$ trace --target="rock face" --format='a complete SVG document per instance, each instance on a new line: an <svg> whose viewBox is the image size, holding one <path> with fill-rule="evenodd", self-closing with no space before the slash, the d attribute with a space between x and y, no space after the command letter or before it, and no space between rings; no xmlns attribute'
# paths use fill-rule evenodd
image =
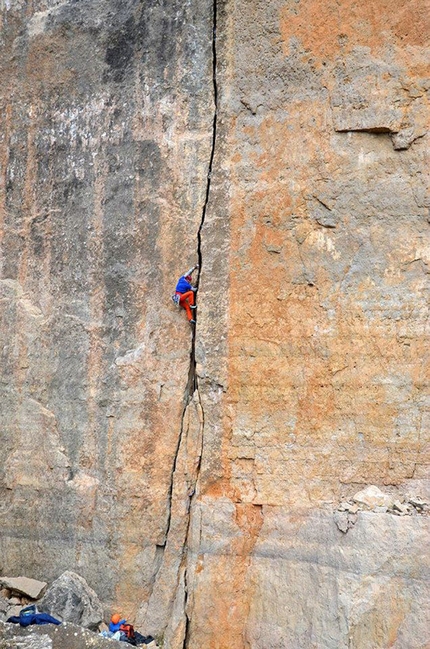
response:
<svg viewBox="0 0 430 649"><path fill-rule="evenodd" d="M85 3L22 0L0 3L0 64L2 80L0 115L0 212L1 262L0 301L1 396L0 423L2 450L0 461L0 569L3 574L26 574L51 582L68 568L84 576L105 602L118 603L128 617L149 597L166 545L173 471L190 364L191 330L170 299L178 276L197 259L196 237L205 201L214 107L212 80L212 5L208 2L91 0Z"/></svg>
<svg viewBox="0 0 430 649"><path fill-rule="evenodd" d="M193 499L187 609L189 619L187 647L222 647L226 637L230 647L346 648L421 647L428 643L427 618L416 625L430 592L422 543L429 532L428 517L359 512L347 517L339 530L333 512L339 502L372 485L394 489L405 501L413 494L428 495L429 438L428 377L429 204L427 195L428 109L428 56L425 52L427 21L414 1L397 8L380 0L364 3L301 0L246 3L240 1L221 6L218 16L218 123L210 207L202 232L202 268L196 353L199 388L204 415L203 450L197 496Z"/></svg>
<svg viewBox="0 0 430 649"><path fill-rule="evenodd" d="M335 514L339 504L371 486L390 489L391 502L428 501L429 429L428 376L429 202L426 192L428 161L428 16L419 0L400 3L321 0L150 1L20 2L1 4L0 63L2 74L0 164L1 301L1 365L0 552L2 572L52 580L67 568L81 573L108 606L120 607L142 632L154 635L170 648L213 648L421 649L427 641L428 566L423 552L429 532L428 510L398 517L381 511ZM201 261L196 338L170 299L177 276L194 262Z"/></svg>

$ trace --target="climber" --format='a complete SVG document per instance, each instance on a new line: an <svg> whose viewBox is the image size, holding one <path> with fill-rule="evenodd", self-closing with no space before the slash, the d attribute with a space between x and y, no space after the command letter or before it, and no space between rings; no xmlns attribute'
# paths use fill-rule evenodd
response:
<svg viewBox="0 0 430 649"><path fill-rule="evenodd" d="M148 644L155 639L151 636L143 636L140 632L135 631L134 627L118 614L116 613L112 615L109 625L109 631L102 631L100 635L127 643L133 646Z"/></svg>
<svg viewBox="0 0 430 649"><path fill-rule="evenodd" d="M136 638L136 633L134 629L133 625L129 624L125 618L121 618L119 614L116 613L112 615L110 624L109 625L109 631L106 637L110 637L129 644L135 646L137 645Z"/></svg>
<svg viewBox="0 0 430 649"><path fill-rule="evenodd" d="M175 302L185 309L188 320L191 324L195 324L195 319L193 317L192 310L196 309L194 292L195 293L198 289L191 284L192 277L192 273L199 268L198 264L191 268L183 275L178 280L173 298Z"/></svg>
<svg viewBox="0 0 430 649"><path fill-rule="evenodd" d="M121 616L118 614L113 614L111 618L111 620L109 624L109 630L111 633L115 633L119 631L121 626L122 625L126 623L126 619L121 619Z"/></svg>

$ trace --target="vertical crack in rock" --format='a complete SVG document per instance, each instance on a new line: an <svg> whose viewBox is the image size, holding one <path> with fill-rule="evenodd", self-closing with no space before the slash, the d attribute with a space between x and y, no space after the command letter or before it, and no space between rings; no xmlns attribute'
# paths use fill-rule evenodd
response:
<svg viewBox="0 0 430 649"><path fill-rule="evenodd" d="M185 626L183 642L183 649L187 649L189 638L190 619L187 612L188 600L188 590L189 586L188 577L188 558L186 553L188 549L188 542L191 524L191 514L192 504L196 491L196 487L199 479L201 463L203 441L204 419L204 413L199 392L197 388L198 402L200 407L201 417L201 425L200 444L198 460L196 468L194 485L188 492L189 499L188 508L188 514L187 527L184 542L184 606Z"/></svg>
<svg viewBox="0 0 430 649"><path fill-rule="evenodd" d="M201 220L197 235L198 252L199 272L197 283L197 288L199 287L201 268L202 270L202 233L209 203L212 175L217 133L218 105L217 62L217 0L213 0L212 15L212 74L214 109L212 132L212 142L209 160L206 188L205 201L203 207ZM190 530L192 501L195 495L200 472L203 440L204 422L204 414L198 386L198 380L196 375L195 348L196 330L194 328L192 344L188 385L188 394L191 395L197 392L198 402L200 407L201 417L201 442L195 476L195 482L191 491L189 491L189 499L188 520L184 546L184 550L188 544L188 539ZM188 596L188 583L187 558L185 555L184 580L184 604L185 626L183 645L183 649L186 649L189 643L189 628L190 620L187 612Z"/></svg>
<svg viewBox="0 0 430 649"><path fill-rule="evenodd" d="M177 586L179 588L181 572L183 576L185 627L183 637L183 649L187 648L189 635L189 620L186 612L188 599L187 559L186 554L187 541L190 531L192 501L196 492L196 486L199 478L203 438L204 420L204 414L200 397L196 372L195 352L196 328L193 330L188 378L184 394L183 406L180 429L171 472L168 499L168 510L166 528L164 540L164 549L166 548L172 524L175 478L181 451L187 443L190 425L187 419L188 408L195 402L196 409L199 413L200 425L199 442L195 449L195 465L191 476L192 480L186 479L187 494L188 500L186 529L183 538L183 555L178 575ZM217 0L214 0L212 8L212 73L214 112L212 126L212 140L208 166L205 197L201 219L197 234L197 251L199 267L199 272L197 280L197 289L199 286L202 265L202 252L201 248L202 232L208 208L211 188L211 181L217 132L218 102L217 72L216 32L217 26Z"/></svg>
<svg viewBox="0 0 430 649"><path fill-rule="evenodd" d="M203 207L201 220L197 235L197 241L198 245L197 249L199 268L199 272L197 282L197 289L199 286L202 263L201 238L209 201L213 165L215 150L217 123L218 96L217 81L217 63L216 40L217 14L217 0L214 0L213 7L212 59L214 110L212 133L212 143L209 160L206 188L205 199ZM173 465L170 484L169 499L169 513L168 524L166 530L166 539L170 528L171 506L171 500L173 488L173 479L175 472L178 454L181 444L184 425L184 418L187 407L191 400L195 391L198 390L198 384L196 376L195 349L196 327L193 331L188 378L184 396L183 409L181 423L180 432Z"/></svg>
<svg viewBox="0 0 430 649"><path fill-rule="evenodd" d="M198 256L200 269L199 271L198 284L199 282L202 265L201 237L207 211L209 200L211 185L211 180L215 150L217 131L218 103L217 68L216 32L217 26L217 0L214 0L213 7L213 23L212 46L212 75L213 87L214 109L212 132L212 144L209 161L207 179L205 199L200 226L198 230Z"/></svg>

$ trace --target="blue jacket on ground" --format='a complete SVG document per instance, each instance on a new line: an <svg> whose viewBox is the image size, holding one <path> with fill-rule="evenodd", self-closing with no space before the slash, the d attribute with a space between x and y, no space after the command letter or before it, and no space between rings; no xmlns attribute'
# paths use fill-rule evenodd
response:
<svg viewBox="0 0 430 649"><path fill-rule="evenodd" d="M12 616L6 620L12 623L20 624L20 626L25 627L35 624L36 625L40 625L51 624L60 625L61 623L60 621L48 614L44 613L28 613L23 615L17 616Z"/></svg>

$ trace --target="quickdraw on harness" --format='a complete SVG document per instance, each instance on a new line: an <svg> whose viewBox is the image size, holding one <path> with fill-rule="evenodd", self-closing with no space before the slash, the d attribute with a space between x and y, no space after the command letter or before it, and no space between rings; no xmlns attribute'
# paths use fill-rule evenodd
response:
<svg viewBox="0 0 430 649"><path fill-rule="evenodd" d="M172 299L175 305L178 306L180 305L180 294L174 294L173 296L172 294Z"/></svg>

